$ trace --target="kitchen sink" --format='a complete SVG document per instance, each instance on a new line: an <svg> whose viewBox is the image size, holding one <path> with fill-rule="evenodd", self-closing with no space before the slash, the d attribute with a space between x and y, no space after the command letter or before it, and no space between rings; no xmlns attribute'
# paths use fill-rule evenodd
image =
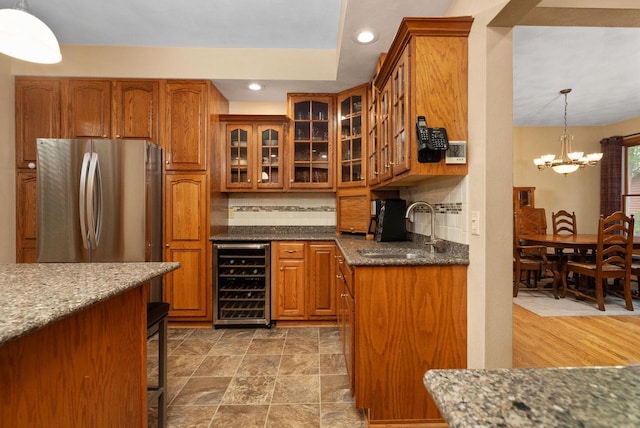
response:
<svg viewBox="0 0 640 428"><path fill-rule="evenodd" d="M421 252L414 252L382 251L357 251L362 257L378 259L418 259L425 258L429 257L429 254Z"/></svg>

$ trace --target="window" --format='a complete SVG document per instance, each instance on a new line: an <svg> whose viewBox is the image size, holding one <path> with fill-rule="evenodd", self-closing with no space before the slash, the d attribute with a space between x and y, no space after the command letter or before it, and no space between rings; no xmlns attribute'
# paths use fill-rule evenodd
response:
<svg viewBox="0 0 640 428"><path fill-rule="evenodd" d="M624 161L625 167L624 172L623 195L623 207L626 214L629 215L633 214L636 221L634 231L634 235L640 235L640 136L635 137L624 140Z"/></svg>

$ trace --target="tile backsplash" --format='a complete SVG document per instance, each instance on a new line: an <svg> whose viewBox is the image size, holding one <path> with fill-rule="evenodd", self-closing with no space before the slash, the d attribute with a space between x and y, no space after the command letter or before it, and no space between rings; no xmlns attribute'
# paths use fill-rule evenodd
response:
<svg viewBox="0 0 640 428"><path fill-rule="evenodd" d="M234 193L229 196L228 205L228 218L229 226L336 226L336 211L335 194L331 193L321 194L302 193L262 194L248 194Z"/></svg>
<svg viewBox="0 0 640 428"><path fill-rule="evenodd" d="M407 204L417 201L425 201L432 205L436 213L436 237L462 244L468 244L467 229L467 184L466 177L459 177L438 177L418 186L400 189L400 198L407 200ZM414 223L407 223L408 231L422 235L431 236L431 221L429 211L424 208L419 208L414 211Z"/></svg>

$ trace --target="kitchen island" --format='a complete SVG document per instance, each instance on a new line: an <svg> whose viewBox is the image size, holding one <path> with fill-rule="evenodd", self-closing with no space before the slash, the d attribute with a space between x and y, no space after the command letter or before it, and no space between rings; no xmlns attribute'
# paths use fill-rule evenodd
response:
<svg viewBox="0 0 640 428"><path fill-rule="evenodd" d="M536 368L522 369L431 370L424 375L424 383L450 427L520 427L640 427L640 366L623 367Z"/></svg>
<svg viewBox="0 0 640 428"><path fill-rule="evenodd" d="M146 385L146 303L148 299L148 280L179 268L179 263L47 263L43 264L5 264L0 266L0 353L0 426L23 427L49 426L54 427L85 426L99 427L116 426L144 427L147 422Z"/></svg>

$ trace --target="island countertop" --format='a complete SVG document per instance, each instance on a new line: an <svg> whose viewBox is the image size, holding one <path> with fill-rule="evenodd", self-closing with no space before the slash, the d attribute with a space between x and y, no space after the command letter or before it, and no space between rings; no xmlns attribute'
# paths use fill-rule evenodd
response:
<svg viewBox="0 0 640 428"><path fill-rule="evenodd" d="M424 376L424 383L450 427L595 427L640 427L640 366L504 369L430 370Z"/></svg>
<svg viewBox="0 0 640 428"><path fill-rule="evenodd" d="M179 268L181 264L170 262L141 262L139 263L45 263L23 264L0 264L0 345L8 341L16 339L44 326L139 285L155 277Z"/></svg>

